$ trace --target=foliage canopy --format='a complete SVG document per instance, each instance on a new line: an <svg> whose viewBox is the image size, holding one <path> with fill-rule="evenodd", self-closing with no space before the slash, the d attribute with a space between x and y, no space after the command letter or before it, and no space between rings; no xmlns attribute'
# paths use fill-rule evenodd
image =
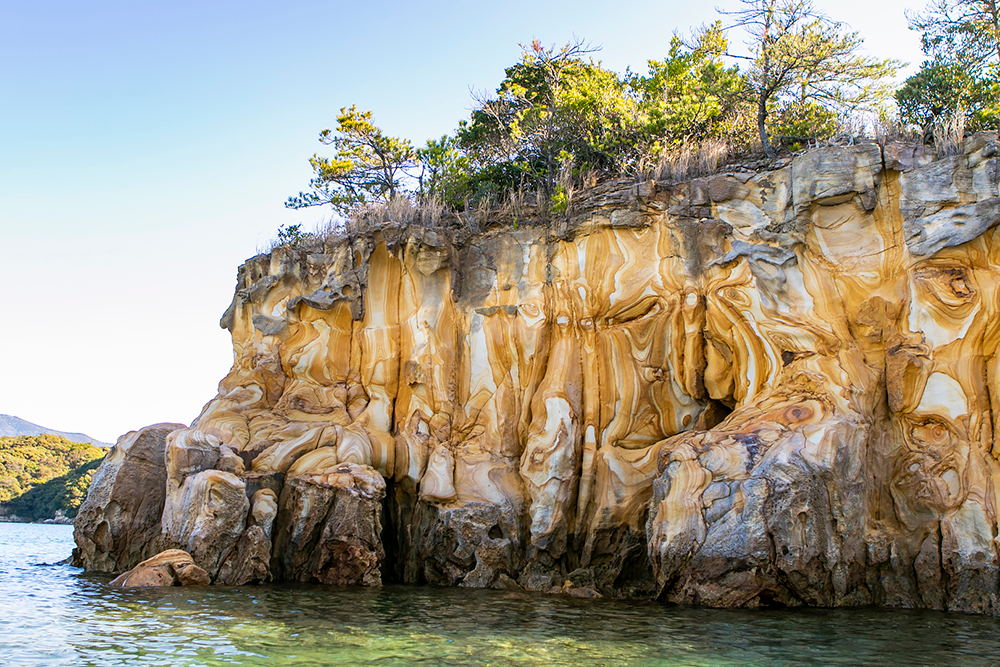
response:
<svg viewBox="0 0 1000 667"><path fill-rule="evenodd" d="M336 210L346 211L357 205L372 201L384 201L392 198L401 188L401 179L416 163L416 155L410 140L388 136L375 125L371 111L359 111L354 105L341 109L337 119L337 131L326 129L320 132L319 142L335 147L336 153L331 159L314 154L310 161L314 176L310 181L310 190L288 199L286 206L296 208L329 204Z"/></svg>
<svg viewBox="0 0 1000 667"><path fill-rule="evenodd" d="M920 125L926 134L946 123L960 122L968 131L995 128L1000 124L1000 8L995 0L935 0L922 13L908 14L911 29L920 31L922 48L928 58L917 73L910 77L895 94L902 121Z"/></svg>
<svg viewBox="0 0 1000 667"><path fill-rule="evenodd" d="M741 26L750 34L747 81L755 101L758 134L764 151L770 157L776 155L767 130L768 115L776 108L780 109L784 125L795 127L797 121L808 121L810 116L818 122L806 122L798 126L815 131L830 128L831 115L853 111L864 105L876 105L889 94L888 82L901 64L897 61L871 58L860 54L862 41L856 32L845 32L842 24L831 21L817 11L810 0L742 0L743 9L724 13L736 19L731 27Z"/></svg>
<svg viewBox="0 0 1000 667"><path fill-rule="evenodd" d="M561 46L547 46L536 40L521 46L520 56L494 91L476 93L470 117L459 122L456 131L417 148L406 139L391 136L375 125L371 111L342 107L335 129L320 132L320 142L335 149L331 157L314 156L309 160L314 174L309 189L287 200L288 208L328 205L341 214L359 213L374 204L392 205L398 196L458 211L472 204L536 195L543 213L561 215L567 213L574 185L616 176L677 178L683 170L670 167L671 161L706 148L722 156L763 150L769 158L777 155L771 137L813 138L831 136L851 113L880 106L888 96L887 82L900 63L861 55L861 38L817 12L809 0L743 0L743 9L722 15L733 22L727 26L720 21L695 31L688 40L674 35L662 59L649 59L646 72L614 72L592 57L597 50L578 38ZM739 25L750 33L749 56L732 55L726 31ZM729 63L742 58L745 69Z"/></svg>

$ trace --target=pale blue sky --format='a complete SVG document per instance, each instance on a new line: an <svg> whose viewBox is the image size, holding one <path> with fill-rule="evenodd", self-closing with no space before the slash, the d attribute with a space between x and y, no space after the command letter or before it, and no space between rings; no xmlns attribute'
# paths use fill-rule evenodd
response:
<svg viewBox="0 0 1000 667"><path fill-rule="evenodd" d="M306 186L318 131L333 124L338 108L352 104L371 110L385 131L420 142L452 130L471 108L469 89L494 89L519 53L518 42L563 43L576 35L604 48L596 57L615 70L644 70L646 59L664 57L672 33L716 19L712 4L685 2L385 2L147 2L0 0L0 339L0 410L57 429L83 431L104 441L157 420L191 422L232 363L229 336L216 325L232 296L237 266L261 248L282 224L316 224L320 213L285 211L283 201ZM861 33L871 54L920 63L918 37L907 30L902 9L923 7L922 1L819 3L820 8Z"/></svg>

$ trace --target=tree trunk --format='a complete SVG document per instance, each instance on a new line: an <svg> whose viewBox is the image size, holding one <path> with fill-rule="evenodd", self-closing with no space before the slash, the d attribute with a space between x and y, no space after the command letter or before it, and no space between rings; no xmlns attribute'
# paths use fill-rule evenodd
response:
<svg viewBox="0 0 1000 667"><path fill-rule="evenodd" d="M771 159L776 158L776 152L770 143L766 128L767 110L766 104L767 100L762 93L758 100L757 123L762 146L766 156Z"/></svg>
<svg viewBox="0 0 1000 667"><path fill-rule="evenodd" d="M553 145L555 104L553 95L553 101L550 107L550 113L546 130L546 137L545 160L546 164L545 193L546 202L550 202L554 189L554 166Z"/></svg>

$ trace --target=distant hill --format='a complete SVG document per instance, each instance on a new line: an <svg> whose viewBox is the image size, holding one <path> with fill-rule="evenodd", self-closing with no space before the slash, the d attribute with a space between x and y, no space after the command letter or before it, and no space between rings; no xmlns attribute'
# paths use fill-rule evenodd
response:
<svg viewBox="0 0 1000 667"><path fill-rule="evenodd" d="M77 509L86 495L93 473L108 450L85 443L72 442L61 436L43 434L27 436L0 437L0 520L16 519L31 521L74 517Z"/></svg>
<svg viewBox="0 0 1000 667"><path fill-rule="evenodd" d="M0 437L9 436L32 436L46 434L60 436L71 442L85 443L103 447L109 447L111 443L104 443L82 433L72 432L64 432L37 425L12 415L0 414Z"/></svg>

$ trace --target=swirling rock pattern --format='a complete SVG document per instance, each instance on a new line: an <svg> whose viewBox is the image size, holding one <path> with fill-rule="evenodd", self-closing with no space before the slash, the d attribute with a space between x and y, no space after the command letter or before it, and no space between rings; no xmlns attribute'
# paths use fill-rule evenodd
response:
<svg viewBox="0 0 1000 667"><path fill-rule="evenodd" d="M667 600L724 606L876 604L998 613L998 456L992 424L999 418L1000 240L996 135L969 137L963 155L934 159L923 147L862 145L811 150L778 170L716 176L675 185L617 182L598 187L577 203L570 221L482 231L393 229L310 252L281 247L240 267L236 297L221 321L234 337L235 366L194 424L167 437L163 535L166 545L184 547L215 579L231 583L275 578L376 584L384 576L408 582L547 590L566 581L612 595L651 595Z"/></svg>

